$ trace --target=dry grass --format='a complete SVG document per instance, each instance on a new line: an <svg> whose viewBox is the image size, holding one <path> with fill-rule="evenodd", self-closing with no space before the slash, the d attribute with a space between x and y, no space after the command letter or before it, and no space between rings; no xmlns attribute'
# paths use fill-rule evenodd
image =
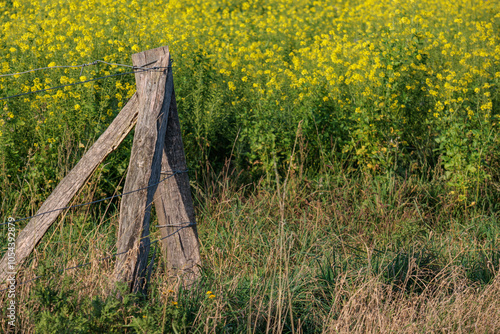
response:
<svg viewBox="0 0 500 334"><path fill-rule="evenodd" d="M500 230L495 212L485 206L464 206L450 201L444 186L438 182L407 178L348 177L339 173L323 173L321 178L308 179L291 170L281 178L277 175L274 184L265 182L236 188L237 176L225 173L211 179L207 187L195 188L204 277L191 291L181 291L178 281L166 272L162 256L156 264L152 278L149 301L136 300L131 304L117 304L109 317L91 318L98 298L114 306L106 295L110 285L113 260L100 261L113 253L117 222L117 213L103 215L105 211L115 212L112 202L98 211L87 209L66 213L50 231L20 275L21 282L45 273L41 279L17 287L19 328L25 333L48 332L41 324L48 319L54 324L61 319L67 319L69 328L76 328L81 319L89 319L106 331L150 333L178 330L193 333L457 333L492 333L500 331L500 292L498 244ZM95 178L82 194L81 201L96 197ZM87 263L91 264L60 274L57 270ZM7 330L4 310L0 319L3 330ZM0 302L6 304L6 295L2 293ZM147 317L155 319L150 325L146 324ZM214 297L209 298L206 291L211 291Z"/></svg>

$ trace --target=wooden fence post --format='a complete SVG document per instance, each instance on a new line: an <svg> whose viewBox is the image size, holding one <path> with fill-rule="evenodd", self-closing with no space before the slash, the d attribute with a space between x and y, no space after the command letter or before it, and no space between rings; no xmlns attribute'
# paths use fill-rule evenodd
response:
<svg viewBox="0 0 500 334"><path fill-rule="evenodd" d="M122 198L117 246L117 258L115 266L115 280L128 283L130 291L145 291L146 281L147 262L150 245L149 241L151 206L154 200L158 215L164 247L169 265L176 275L182 275L185 283L191 284L199 274L200 254L194 212L189 183L174 92L173 81L168 47L163 47L132 55L133 63L137 70L136 75L137 92L129 101L112 123L57 187L40 208L36 215L20 233L16 241L16 265L20 265L32 251L61 212L59 208L65 207L107 155L116 149L137 122L127 176L123 192L128 194ZM0 283L4 283L11 268L7 269L8 262L6 253L0 262ZM162 171L175 174L159 184Z"/></svg>
<svg viewBox="0 0 500 334"><path fill-rule="evenodd" d="M170 105L173 88L173 79L170 64L168 47L162 47L132 55L133 65L147 70L147 66L161 69L140 72L136 73L136 81L139 104L139 113L135 131L128 171L123 192L129 192L135 189L143 189L123 197L120 208L120 218L117 245L117 259L115 265L115 280L127 283L131 292L146 291L145 281L147 262L150 247L149 228L152 202L160 177L162 155Z"/></svg>
<svg viewBox="0 0 500 334"><path fill-rule="evenodd" d="M120 223L117 249L118 253L129 252L118 257L115 267L115 279L129 284L130 291L146 291L146 268L149 250L150 216L153 197L156 210L163 243L163 249L167 256L167 263L172 275L181 277L185 287L189 286L198 278L200 262L199 245L192 198L190 188L173 84L173 76L170 67L166 74L152 75L147 72L137 73L136 80L140 108L124 192L144 187L148 188L122 199L120 214ZM170 64L168 48L164 47L132 55L134 66L138 67L150 64L155 67L165 67Z"/></svg>

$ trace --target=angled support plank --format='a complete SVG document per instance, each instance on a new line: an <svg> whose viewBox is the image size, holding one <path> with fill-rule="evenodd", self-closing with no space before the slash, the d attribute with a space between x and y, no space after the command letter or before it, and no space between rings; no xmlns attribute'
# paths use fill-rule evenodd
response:
<svg viewBox="0 0 500 334"><path fill-rule="evenodd" d="M136 73L136 81L139 103L139 112L127 175L124 188L124 192L147 187L146 189L130 194L122 199L120 210L120 222L118 234L117 253L122 254L117 257L114 274L115 281L127 283L130 291L136 292L140 291L144 292L146 288L146 276L147 260L149 252L149 226L153 197L160 179L161 160L164 147L164 139L167 127L168 115L173 88L173 80L171 69L166 70L170 64L168 47L162 47L132 55L133 64L137 67L147 68L156 67L162 70L145 71Z"/></svg>
<svg viewBox="0 0 500 334"><path fill-rule="evenodd" d="M175 96L173 92L169 115L162 160L162 178L167 177L168 173L176 174L160 184L155 195L154 202L162 238L163 252L166 253L167 265L170 275L181 278L184 286L189 288L196 281L200 274L200 257L198 236L193 202L190 187L188 174L184 172L187 168Z"/></svg>
<svg viewBox="0 0 500 334"><path fill-rule="evenodd" d="M35 217L31 219L25 228L20 232L16 241L16 266L21 265L33 250L40 240L62 211L60 210L41 215L38 214L58 209L67 205L73 197L85 183L102 161L113 151L117 148L136 123L138 114L138 98L136 93L134 95L116 117L106 130L85 154L76 165L58 185L37 212ZM12 270L8 266L7 256L5 254L0 262L0 283L4 283L9 274Z"/></svg>

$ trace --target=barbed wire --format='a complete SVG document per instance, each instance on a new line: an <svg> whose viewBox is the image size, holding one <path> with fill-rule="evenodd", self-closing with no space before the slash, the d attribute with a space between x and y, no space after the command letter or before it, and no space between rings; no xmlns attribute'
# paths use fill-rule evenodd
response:
<svg viewBox="0 0 500 334"><path fill-rule="evenodd" d="M134 71L122 73L118 73L110 75L77 82L35 91L28 92L1 98L0 100L3 100L20 96L48 91L85 83L111 77L129 74L134 74L140 72L159 70L171 68L171 66L165 67L155 67L147 68L145 67L154 64L156 60L141 66L140 67L115 63L110 63L100 60L96 60L86 64L76 65L45 67L17 73L0 75L0 77L6 76L17 75L45 69L76 67L84 67L94 65L98 63L104 63L110 65L129 67L134 69ZM172 175L165 178L154 184L122 194L112 196L91 202L71 206L60 208L45 212L40 213L32 216L19 219L10 222L11 223L22 221L53 212L88 205L119 197L143 190L156 185L177 174L189 171L188 170L182 171L176 171L174 170ZM9 224L9 222L0 223L0 226Z"/></svg>
<svg viewBox="0 0 500 334"><path fill-rule="evenodd" d="M113 66L118 66L132 68L138 68L146 66L151 64L148 64L138 67L130 65L123 64L117 63L111 63L101 60L94 60L93 62L77 65L64 65L50 66L38 68L16 73L2 74L1 73L0 77L14 76L17 75L25 74L37 71L50 69L67 68L82 68L90 66L96 65L99 63L101 63Z"/></svg>
<svg viewBox="0 0 500 334"><path fill-rule="evenodd" d="M112 77L124 75L133 74L140 72L161 70L171 68L171 66L165 67L155 67L145 68L155 63L155 61L149 63L138 67L134 66L116 63L111 63L100 60L92 61L94 62L78 65L68 65L44 67L16 73L4 74L0 75L0 77L14 76L47 69L70 68L81 68L80 77L85 67L95 65L102 63L113 66L120 66L134 69L133 71L108 75L68 84L18 94L0 98L0 101L21 96L49 91L86 83ZM25 220L53 212L85 206L128 195L157 185L178 174L189 172L187 168L186 170L172 170L170 175L153 184L124 193L111 196L93 201L60 208L36 214L32 216L22 218L9 222L1 223L0 226ZM197 222L188 222L184 224L156 225L159 227L181 227L174 232L164 237L158 239L143 245L142 240L149 237L151 233L140 238L140 248L148 247L160 241L176 234L185 228L195 226ZM61 273L66 271L85 267L93 262L87 262L79 265L58 270L57 272ZM100 262L125 254L128 250L103 257L97 261ZM48 274L44 274L15 285L22 285L27 284L47 275ZM167 174L171 172L162 171L161 174ZM0 290L0 293L9 289L9 288Z"/></svg>
<svg viewBox="0 0 500 334"><path fill-rule="evenodd" d="M164 178L158 182L147 186L142 188L137 189L124 193L111 196L90 202L63 207L40 213L35 214L35 215L18 219L10 222L8 221L0 224L0 226L5 225L10 223L13 224L17 222L22 221L53 212L79 207L93 204L101 202L107 200L128 195L139 191L144 190L157 185L178 174L186 173L190 170L187 169L185 170L172 170L172 174ZM160 174L168 174L163 172Z"/></svg>
<svg viewBox="0 0 500 334"><path fill-rule="evenodd" d="M171 68L170 66L166 67L136 68L134 67L135 70L130 72L117 73L101 77L94 78L82 81L48 88L34 91L26 92L18 94L0 98L0 101L22 96L38 93L59 89L66 87L71 86L82 84L107 78L112 77L124 75L133 74L141 72L152 71ZM148 65L143 65L146 66Z"/></svg>
<svg viewBox="0 0 500 334"><path fill-rule="evenodd" d="M198 225L194 222L188 222L188 224L181 227L174 232L166 236L160 238L147 244L140 244L139 248L144 248L152 245L160 241L170 237L178 233L183 229L193 226ZM93 263L94 262L88 262L71 267L65 268L52 272L53 273L62 273L70 270L77 269L81 268ZM129 250L117 253L102 258L96 261L99 263L117 256L125 254L129 252ZM20 285L24 285L46 276L48 275L48 273L37 276L34 278L20 283L16 283L16 286ZM141 240L150 236L152 234L148 234L140 239ZM10 288L0 289L0 292L6 291Z"/></svg>

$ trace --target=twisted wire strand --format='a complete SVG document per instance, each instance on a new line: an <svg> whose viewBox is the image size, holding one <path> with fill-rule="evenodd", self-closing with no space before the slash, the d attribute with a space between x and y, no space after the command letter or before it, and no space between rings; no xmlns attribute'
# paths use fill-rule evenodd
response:
<svg viewBox="0 0 500 334"><path fill-rule="evenodd" d="M8 221L0 224L0 226L5 225L10 223L13 224L17 222L22 221L53 212L79 207L93 204L101 202L107 200L128 195L139 191L144 190L157 185L178 174L185 173L189 171L188 169L180 171L176 170L172 170L172 174L162 179L158 182L147 186L142 188L137 189L124 193L111 196L90 202L63 207L40 213L27 217L18 219L10 222Z"/></svg>
<svg viewBox="0 0 500 334"><path fill-rule="evenodd" d="M169 68L171 67L164 67L138 68L134 67L134 71L119 73L117 73L101 77L94 78L83 81L67 84L62 85L48 88L34 91L27 92L9 96L0 98L0 101L22 96L38 93L44 92L52 90L59 89L70 86L73 86L90 82L112 77L124 75L133 74L140 72L151 71L155 71Z"/></svg>
<svg viewBox="0 0 500 334"><path fill-rule="evenodd" d="M147 244L141 244L138 248L142 248L150 246L160 241L170 237L180 232L182 229L196 225L196 223L189 223L189 224L179 228L174 232L164 237L158 239ZM62 273L67 271L84 267L92 263L93 262L88 262L75 266L61 269L57 271L54 271L54 273ZM126 254L129 250L117 253L101 258L96 262L101 262L115 257L121 255ZM16 285L24 285L34 281L38 279L48 275L49 274L45 274L34 277L34 278L20 283L16 283ZM9 290L9 288L5 288L0 290L1 292ZM149 234L141 238L141 240L145 238L151 236Z"/></svg>
<svg viewBox="0 0 500 334"><path fill-rule="evenodd" d="M16 76L17 75L25 74L37 71L50 69L69 68L82 68L94 65L101 63L113 66L118 66L132 68L136 68L135 66L129 65L116 63L112 63L101 60L95 60L95 61L88 63L77 65L65 65L51 66L38 68L25 71L16 73L1 74L0 77Z"/></svg>
<svg viewBox="0 0 500 334"><path fill-rule="evenodd" d="M4 74L0 75L0 77L5 77L19 75L47 69L70 68L82 68L89 66L96 65L102 63L113 66L120 66L134 69L133 71L115 74L99 77L77 82L39 90L27 92L0 98L0 100L4 100L21 96L43 92L86 83L112 77L137 73L137 72L161 70L171 68L171 66L165 67L153 67L149 68L145 67L157 62L155 61L139 67L116 63L111 63L100 60L92 61L94 62L78 65L68 65L45 67L30 70L16 73ZM107 200L128 195L157 185L178 174L188 172L188 169L180 171L175 169L172 174L164 178L158 182L151 185L124 193L111 196L90 202L60 208L36 214L35 215L0 224L0 226L15 223L53 212L94 204ZM143 245L142 240L149 237L151 233L140 238L141 243L139 248L147 247L176 234L185 228L195 226L196 222L188 222L187 225L178 224L171 226L182 226L174 232L164 237L158 239ZM93 262L87 262L79 265L58 270L57 272L61 273L66 271L85 267ZM129 250L103 257L97 261L100 262L127 253ZM48 274L44 274L16 285L23 285L29 283L47 275ZM0 292L8 290L8 288L0 290ZM160 174L166 174L164 171Z"/></svg>

